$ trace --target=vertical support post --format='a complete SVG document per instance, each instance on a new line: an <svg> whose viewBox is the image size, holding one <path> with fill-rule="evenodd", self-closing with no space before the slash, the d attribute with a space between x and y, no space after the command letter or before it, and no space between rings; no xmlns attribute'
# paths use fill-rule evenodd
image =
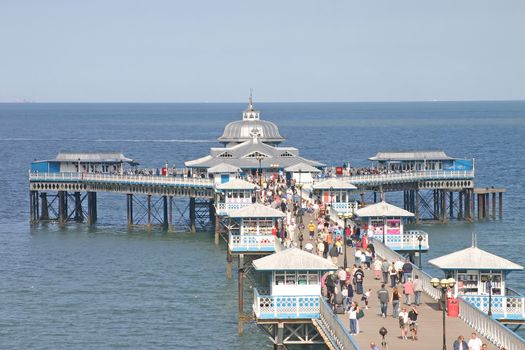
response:
<svg viewBox="0 0 525 350"><path fill-rule="evenodd" d="M462 220L464 216L463 209L463 191L459 191L461 192L458 192L458 220Z"/></svg>
<svg viewBox="0 0 525 350"><path fill-rule="evenodd" d="M373 196L374 200L374 203L377 203L377 193L378 192L374 191L374 198Z"/></svg>
<svg viewBox="0 0 525 350"><path fill-rule="evenodd" d="M152 216L151 197L152 197L149 193L147 196L147 230L151 230L152 226Z"/></svg>
<svg viewBox="0 0 525 350"><path fill-rule="evenodd" d="M29 193L30 205L30 223L33 224L37 223L39 220L39 206L38 191L33 191L32 189Z"/></svg>
<svg viewBox="0 0 525 350"><path fill-rule="evenodd" d="M232 277L232 264L233 258L230 252L229 247L227 250L227 254L226 261L227 259L226 275L227 279L231 279Z"/></svg>
<svg viewBox="0 0 525 350"><path fill-rule="evenodd" d="M415 193L415 213L414 211L415 216L415 220L416 224L419 224L420 222L420 217L419 213L420 209L420 197L419 190L416 190Z"/></svg>
<svg viewBox="0 0 525 350"><path fill-rule="evenodd" d="M242 334L244 331L244 278L245 276L244 269L245 268L241 267L238 270L238 334Z"/></svg>
<svg viewBox="0 0 525 350"><path fill-rule="evenodd" d="M449 193L449 218L452 220L454 216L454 193L455 192L451 191Z"/></svg>
<svg viewBox="0 0 525 350"><path fill-rule="evenodd" d="M67 219L67 210L68 212L67 205L67 192L65 191L58 191L59 217L59 223L60 225L64 225L66 223Z"/></svg>
<svg viewBox="0 0 525 350"><path fill-rule="evenodd" d="M218 215L216 213L215 215L214 232L214 241L215 245L218 245L219 243L219 232L220 220Z"/></svg>
<svg viewBox="0 0 525 350"><path fill-rule="evenodd" d="M501 221L503 214L503 192L500 192L498 193L499 197L499 218Z"/></svg>
<svg viewBox="0 0 525 350"><path fill-rule="evenodd" d="M438 201L438 197L439 193L438 190L434 189L433 192L434 211L433 216L434 216L434 220L438 220L438 208L439 210Z"/></svg>
<svg viewBox="0 0 525 350"><path fill-rule="evenodd" d="M167 196L163 196L163 230L165 230L167 231L169 227L168 216L168 198Z"/></svg>
<svg viewBox="0 0 525 350"><path fill-rule="evenodd" d="M443 223L445 223L447 220L447 210L446 206L447 200L446 196L447 192L445 189L443 189L441 195L441 206L442 204L441 211L441 218Z"/></svg>
<svg viewBox="0 0 525 350"><path fill-rule="evenodd" d="M190 197L189 208L190 229L190 232L194 233L195 231L196 233L196 220L195 201L195 197Z"/></svg>
<svg viewBox="0 0 525 350"><path fill-rule="evenodd" d="M90 225L94 225L97 221L97 193L95 192L88 192L88 224Z"/></svg>
<svg viewBox="0 0 525 350"><path fill-rule="evenodd" d="M484 216L486 220L489 220L490 218L490 195L491 194L487 193L483 196L485 197L484 199L485 205L484 209L485 211Z"/></svg>
<svg viewBox="0 0 525 350"><path fill-rule="evenodd" d="M133 194L127 194L127 218L128 228L130 228L134 225L133 210Z"/></svg>
<svg viewBox="0 0 525 350"><path fill-rule="evenodd" d="M496 220L496 192L492 193L492 219L495 220Z"/></svg>
<svg viewBox="0 0 525 350"><path fill-rule="evenodd" d="M81 194L80 192L76 192L74 193L75 203L75 222L80 223L84 221L84 216L82 208L82 201Z"/></svg>
<svg viewBox="0 0 525 350"><path fill-rule="evenodd" d="M483 206L484 208L483 199L483 194L479 193L478 193L477 197L478 201L478 220L482 220L483 216Z"/></svg>
<svg viewBox="0 0 525 350"><path fill-rule="evenodd" d="M470 214L470 221L473 222L474 222L475 216L475 204L476 200L475 196L474 189L471 189L470 192L470 203L471 207ZM479 203L478 204L479 206Z"/></svg>
<svg viewBox="0 0 525 350"><path fill-rule="evenodd" d="M49 219L49 213L47 197L47 193L45 192L44 192L40 194L41 204L41 208L40 220L43 221L48 221Z"/></svg>
<svg viewBox="0 0 525 350"><path fill-rule="evenodd" d="M364 192L361 192L360 195L360 202L361 206L364 206L365 204L365 199ZM330 195L331 197L331 194Z"/></svg>
<svg viewBox="0 0 525 350"><path fill-rule="evenodd" d="M168 230L171 231L173 231L173 196L169 196L168 199L168 213L169 219L168 217L169 223Z"/></svg>
<svg viewBox="0 0 525 350"><path fill-rule="evenodd" d="M284 323L280 321L275 329L275 339L274 350L283 350L285 349L284 344Z"/></svg>

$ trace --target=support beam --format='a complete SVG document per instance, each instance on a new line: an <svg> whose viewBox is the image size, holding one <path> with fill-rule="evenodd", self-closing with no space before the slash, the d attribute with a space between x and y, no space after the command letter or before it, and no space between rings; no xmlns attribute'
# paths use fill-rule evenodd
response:
<svg viewBox="0 0 525 350"><path fill-rule="evenodd" d="M147 227L146 225L147 230L151 230L152 228L152 212L151 199L151 195L148 194L147 197Z"/></svg>
<svg viewBox="0 0 525 350"><path fill-rule="evenodd" d="M60 225L64 225L67 221L68 214L67 193L66 191L58 191L59 213L58 220Z"/></svg>
<svg viewBox="0 0 525 350"><path fill-rule="evenodd" d="M274 346L274 350L284 350L286 349L284 345L284 324L283 322L279 322L277 326L277 327L274 328L275 335L274 336L275 342Z"/></svg>
<svg viewBox="0 0 525 350"><path fill-rule="evenodd" d="M168 208L168 198L167 196L163 196L163 223L162 221L163 226L163 230L165 230L167 231L169 227Z"/></svg>
<svg viewBox="0 0 525 350"><path fill-rule="evenodd" d="M455 192L451 191L449 193L449 218L452 220L454 216L454 193Z"/></svg>
<svg viewBox="0 0 525 350"><path fill-rule="evenodd" d="M415 220L416 224L419 224L420 222L420 197L419 190L416 190L415 193L415 210L414 212L415 216Z"/></svg>
<svg viewBox="0 0 525 350"><path fill-rule="evenodd" d="M495 220L496 220L496 193L492 193L492 219Z"/></svg>
<svg viewBox="0 0 525 350"><path fill-rule="evenodd" d="M226 275L227 279L231 279L232 277L232 264L233 258L229 250L229 249L227 250L227 254L226 261L227 259Z"/></svg>
<svg viewBox="0 0 525 350"><path fill-rule="evenodd" d="M483 216L483 206L484 208L483 199L483 195L478 193L477 198L478 196L478 220L482 220Z"/></svg>
<svg viewBox="0 0 525 350"><path fill-rule="evenodd" d="M486 220L489 220L490 218L490 194L486 192L484 200L485 204L485 211L484 216Z"/></svg>
<svg viewBox="0 0 525 350"><path fill-rule="evenodd" d="M195 197L190 197L189 205L189 209L190 227L190 232L194 233L195 231L196 233L196 221L195 202Z"/></svg>
<svg viewBox="0 0 525 350"><path fill-rule="evenodd" d="M169 219L168 217L169 223L168 231L174 231L173 222L173 196L169 196L168 199L168 211Z"/></svg>
<svg viewBox="0 0 525 350"><path fill-rule="evenodd" d="M238 269L238 334L242 334L244 331L244 279L245 275L243 266Z"/></svg>
<svg viewBox="0 0 525 350"><path fill-rule="evenodd" d="M498 206L499 212L499 218L501 221L503 214L503 192L499 192L499 208Z"/></svg>
<svg viewBox="0 0 525 350"><path fill-rule="evenodd" d="M446 190L441 190L441 194L440 198L441 202L441 221L444 223L446 223L447 219L447 200L446 196L447 192Z"/></svg>
<svg viewBox="0 0 525 350"><path fill-rule="evenodd" d="M458 193L458 212L457 219L459 220L463 220L464 216L463 207L463 197L464 193L465 192L461 191L459 192Z"/></svg>
<svg viewBox="0 0 525 350"><path fill-rule="evenodd" d="M475 204L476 200L474 191L472 188L470 191L470 196L471 200L470 203L471 207L470 214L470 221L473 222L474 222L475 216ZM479 206L479 203L478 204Z"/></svg>
<svg viewBox="0 0 525 350"><path fill-rule="evenodd" d="M92 225L96 224L97 220L97 193L95 192L88 192L88 225Z"/></svg>
<svg viewBox="0 0 525 350"><path fill-rule="evenodd" d="M218 215L216 213L215 217L214 228L214 241L215 245L219 245L219 236L220 220Z"/></svg>
<svg viewBox="0 0 525 350"><path fill-rule="evenodd" d="M133 208L133 194L127 194L127 218L128 228L134 225Z"/></svg>
<svg viewBox="0 0 525 350"><path fill-rule="evenodd" d="M84 214L82 206L82 199L81 194L80 192L76 192L74 193L75 207L74 218L75 222L80 223L84 222Z"/></svg>
<svg viewBox="0 0 525 350"><path fill-rule="evenodd" d="M47 194L48 193L44 192L40 194L41 204L41 210L40 217L40 221L48 221L49 219L49 212L48 205Z"/></svg>

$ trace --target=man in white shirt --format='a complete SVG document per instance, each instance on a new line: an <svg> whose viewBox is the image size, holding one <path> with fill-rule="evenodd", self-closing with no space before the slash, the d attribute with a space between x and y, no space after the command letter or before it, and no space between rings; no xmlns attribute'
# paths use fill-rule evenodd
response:
<svg viewBox="0 0 525 350"><path fill-rule="evenodd" d="M482 345L482 341L477 337L476 333L472 333L471 338L468 343L469 350L481 350Z"/></svg>

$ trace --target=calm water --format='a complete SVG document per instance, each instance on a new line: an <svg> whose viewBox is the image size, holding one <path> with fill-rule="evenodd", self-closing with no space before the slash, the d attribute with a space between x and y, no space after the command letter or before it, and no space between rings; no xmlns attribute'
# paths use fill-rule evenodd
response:
<svg viewBox="0 0 525 350"><path fill-rule="evenodd" d="M27 170L31 160L53 158L59 150L116 150L136 159L144 166L160 167L166 161L182 166L183 161L206 155L227 122L240 119L244 104L40 104L18 105L0 104L0 160L4 168L0 175L0 348L12 349L161 348L183 349L261 348L268 345L263 335L251 324L240 338L236 333L236 282L225 279L225 246L214 247L211 234L164 234L125 230L125 197L105 194L99 197L99 226L91 231L82 225L60 229L52 225L29 229ZM259 104L265 119L275 121L288 139L286 144L298 147L303 156L333 164L349 161L356 165L367 165L366 159L381 150L408 149L444 149L451 156L476 158L477 186L505 186L509 190L504 199L504 220L489 223L433 225L422 225L431 235L431 251L427 257L434 257L468 246L473 232L478 234L479 246L523 265L524 190L525 102L437 102L433 103ZM510 286L525 292L525 272L511 273Z"/></svg>

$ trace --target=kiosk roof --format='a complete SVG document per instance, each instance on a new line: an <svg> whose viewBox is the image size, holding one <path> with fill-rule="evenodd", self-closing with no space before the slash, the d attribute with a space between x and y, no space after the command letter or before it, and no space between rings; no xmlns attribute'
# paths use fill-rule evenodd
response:
<svg viewBox="0 0 525 350"><path fill-rule="evenodd" d="M270 255L253 261L253 265L256 270L261 271L288 270L298 271L299 270L309 270L328 271L337 270L337 266L328 260L313 254L294 247Z"/></svg>

